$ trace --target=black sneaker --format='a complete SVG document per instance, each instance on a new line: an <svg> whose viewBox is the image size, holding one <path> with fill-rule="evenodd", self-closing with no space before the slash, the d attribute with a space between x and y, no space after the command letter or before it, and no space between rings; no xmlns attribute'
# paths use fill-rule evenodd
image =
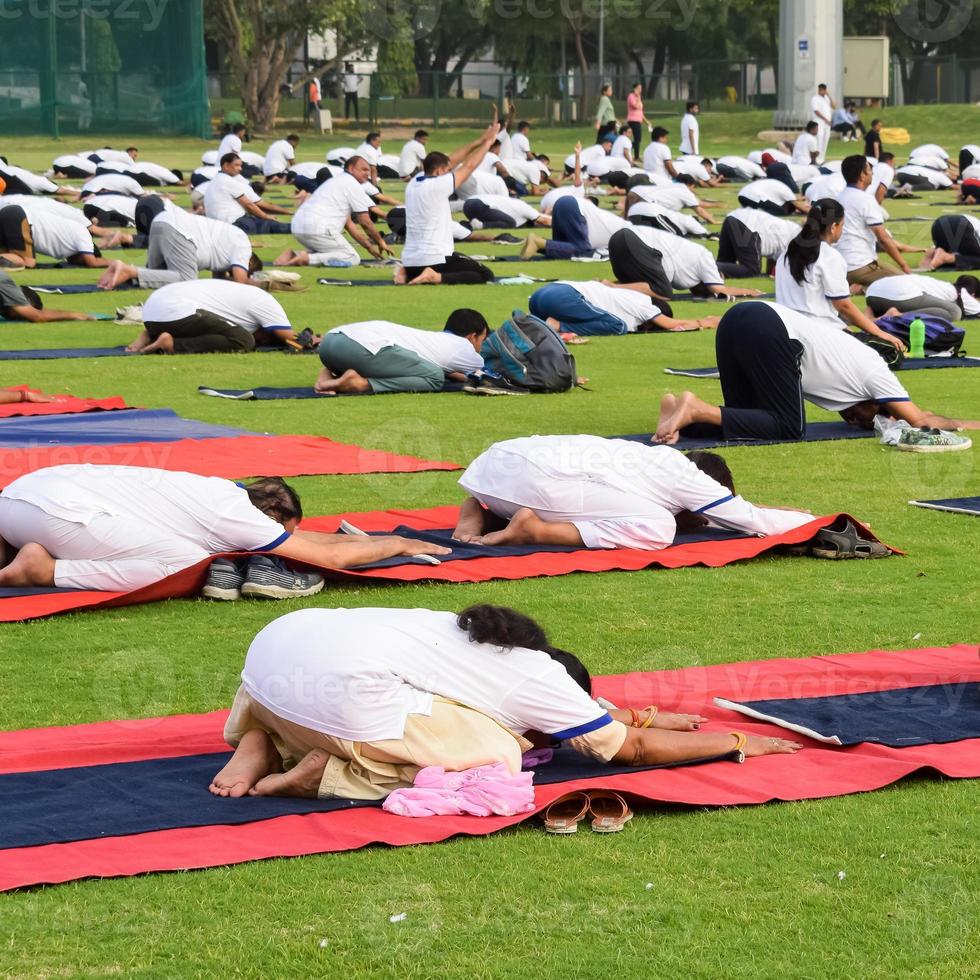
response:
<svg viewBox="0 0 980 980"><path fill-rule="evenodd" d="M468 376L462 387L462 391L468 394L484 396L511 395L529 395L528 389L515 385L503 376L475 373Z"/></svg>
<svg viewBox="0 0 980 980"><path fill-rule="evenodd" d="M209 570L207 579L201 591L201 595L208 598L227 601L232 601L240 599L242 586L245 580L245 561L221 558L217 558L212 563Z"/></svg>
<svg viewBox="0 0 980 980"><path fill-rule="evenodd" d="M284 561L274 556L263 555L249 558L247 572L241 590L241 595L261 598L280 599L313 595L321 591L324 585L324 577L315 573L297 571L289 568Z"/></svg>

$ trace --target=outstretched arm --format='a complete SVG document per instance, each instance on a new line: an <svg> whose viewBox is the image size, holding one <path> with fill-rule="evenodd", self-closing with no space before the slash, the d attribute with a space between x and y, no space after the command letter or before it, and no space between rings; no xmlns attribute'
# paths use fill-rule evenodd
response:
<svg viewBox="0 0 980 980"><path fill-rule="evenodd" d="M841 300L831 300L832 304L846 321L867 333L890 343L901 351L906 351L906 345L898 338L881 329L871 318L857 307L849 297Z"/></svg>
<svg viewBox="0 0 980 980"><path fill-rule="evenodd" d="M893 417L907 421L914 427L921 427L925 426L947 430L980 429L980 420L972 420L956 419L930 412L919 407L913 402L890 402L881 406Z"/></svg>
<svg viewBox="0 0 980 980"><path fill-rule="evenodd" d="M454 151L449 156L450 166L453 170L483 146L489 131L493 128L493 135L485 147L490 145L499 130L497 109L495 105L490 126L482 135L472 142ZM460 180L458 184L464 182Z"/></svg>
<svg viewBox="0 0 980 980"><path fill-rule="evenodd" d="M454 169L455 183L456 187L461 186L474 172L496 138L500 127L496 119L496 110L493 120L481 137L474 145L469 155Z"/></svg>
<svg viewBox="0 0 980 980"><path fill-rule="evenodd" d="M678 732L649 728L645 729L629 727L623 745L611 761L636 766L683 762L723 755L735 751L741 741L734 732ZM781 738L765 738L748 734L741 748L747 757L775 754L793 754L803 747L801 743Z"/></svg>
<svg viewBox="0 0 980 980"><path fill-rule="evenodd" d="M908 264L904 259L896 243L887 232L884 225L874 225L872 230L880 246L892 259L905 274L909 274L911 270Z"/></svg>
<svg viewBox="0 0 980 980"><path fill-rule="evenodd" d="M345 540L339 540L339 535L331 534L314 536L315 532L301 532L293 535L270 553L324 567L343 568L374 562L401 555L412 556L421 554L438 555L450 554L450 550L430 543L394 536L343 536Z"/></svg>
<svg viewBox="0 0 980 980"><path fill-rule="evenodd" d="M66 321L87 321L93 319L90 315L78 312L52 309L36 309L31 305L17 306L8 308L8 313L12 314L10 318L36 323Z"/></svg>

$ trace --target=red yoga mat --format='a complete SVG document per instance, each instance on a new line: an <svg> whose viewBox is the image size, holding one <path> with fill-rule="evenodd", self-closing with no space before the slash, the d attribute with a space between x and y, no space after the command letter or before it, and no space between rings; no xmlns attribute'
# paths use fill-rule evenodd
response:
<svg viewBox="0 0 980 980"><path fill-rule="evenodd" d="M93 877L117 877L149 872L211 867L261 859L352 850L371 844L407 845L438 842L459 834L486 835L534 816L402 818L371 807L354 810L281 817L245 825L186 828L0 851L0 890ZM934 771L952 778L980 778L980 739L898 749L867 743L842 748L824 745L801 736L806 748L798 754L748 759L743 765L722 761L695 766L642 771L536 786L535 813L568 791L607 789L625 793L636 803L669 803L696 806L722 806L831 797L875 790L921 770ZM653 702L674 710L702 713L711 720L706 729L735 730L766 736L785 736L785 731L714 706L715 696L739 700L845 694L945 683L980 682L978 646L965 644L941 648L760 661L595 678L595 692L624 707L640 708ZM0 733L0 774L200 754L225 749L220 732L226 711Z"/></svg>
<svg viewBox="0 0 980 980"><path fill-rule="evenodd" d="M0 405L0 418L22 416L74 414L95 411L106 411L130 408L121 397L117 396L102 399L80 398L58 395L58 402L44 403L16 402ZM42 392L25 385L10 386L10 390L21 391L32 391L38 395Z"/></svg>

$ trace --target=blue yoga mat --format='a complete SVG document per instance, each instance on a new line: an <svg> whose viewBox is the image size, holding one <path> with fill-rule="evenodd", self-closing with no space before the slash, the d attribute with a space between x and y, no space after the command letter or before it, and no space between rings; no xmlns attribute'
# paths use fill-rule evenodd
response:
<svg viewBox="0 0 980 980"><path fill-rule="evenodd" d="M951 498L924 501L914 500L908 501L911 505L923 508L949 512L980 516L980 496Z"/></svg>
<svg viewBox="0 0 980 980"><path fill-rule="evenodd" d="M752 440L730 441L681 437L673 448L683 451L729 447L773 445L801 442L808 442L868 438L874 438L875 432L857 428L841 422L813 422L807 423L804 440ZM646 443L650 442L652 434L625 435L609 437Z"/></svg>
<svg viewBox="0 0 980 980"><path fill-rule="evenodd" d="M239 825L282 816L381 806L380 801L265 797L217 798L208 791L209 782L231 756L223 752L154 760L0 775L0 849L140 834L161 830L214 825ZM535 768L535 784L546 784L661 768L669 766L634 767L609 765L579 755L570 748L557 748L551 762Z"/></svg>
<svg viewBox="0 0 980 980"><path fill-rule="evenodd" d="M96 284L51 284L39 285L27 284L36 291L40 293L59 295L94 293L100 292L107 293L122 290L140 288L135 284L127 282L120 285L111 291L103 290ZM44 268L52 268L51 265Z"/></svg>
<svg viewBox="0 0 980 980"><path fill-rule="evenodd" d="M835 744L845 745L872 742L898 748L916 745L941 744L980 737L980 683L931 685L857 694L807 698L735 702L715 697L715 704L751 717L769 721Z"/></svg>
<svg viewBox="0 0 980 980"><path fill-rule="evenodd" d="M963 356L959 357L937 357L906 358L899 370L905 371L912 370L947 368L973 368L980 367L980 358ZM697 378L720 378L718 367L681 369L675 368L664 368L664 374Z"/></svg>
<svg viewBox="0 0 980 980"><path fill-rule="evenodd" d="M186 439L203 439L261 434L242 429L211 424L182 418L170 409L147 410L139 409L129 409L108 413L90 413L64 416L44 415L0 419L0 446L7 448L35 448L39 446L74 445L112 445L142 442L166 443Z"/></svg>
<svg viewBox="0 0 980 980"><path fill-rule="evenodd" d="M124 345L115 347L103 348L86 347L82 348L56 348L0 350L0 360L36 360L126 356L135 358L141 356L157 356L132 354L127 353ZM307 354L316 353L311 350L296 351L282 346L256 346L254 353L270 353Z"/></svg>

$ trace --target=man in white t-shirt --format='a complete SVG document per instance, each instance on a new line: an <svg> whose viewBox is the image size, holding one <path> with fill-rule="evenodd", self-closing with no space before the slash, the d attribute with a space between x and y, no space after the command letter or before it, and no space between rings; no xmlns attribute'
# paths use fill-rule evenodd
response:
<svg viewBox="0 0 980 980"><path fill-rule="evenodd" d="M820 156L820 146L818 137L819 125L817 121L811 120L806 125L804 131L800 133L794 143L791 164L805 166L817 166Z"/></svg>
<svg viewBox="0 0 980 980"><path fill-rule="evenodd" d="M484 318L478 311L463 308L451 312L442 332L417 329L388 321L377 320L342 325L329 331L320 343L319 356L324 366L313 387L316 393L326 395L441 391L447 380L464 381L467 375L483 369L484 363L479 351L490 330Z"/></svg>
<svg viewBox="0 0 980 980"><path fill-rule="evenodd" d="M543 214L521 199L507 196L485 194L473 196L459 203L459 208L476 231L485 228L510 228L551 225L551 217Z"/></svg>
<svg viewBox="0 0 980 980"><path fill-rule="evenodd" d="M578 150L579 163L582 169L587 169L590 164L609 156L614 140L611 134L597 143ZM571 175L575 168L576 150L563 160L566 175Z"/></svg>
<svg viewBox="0 0 980 980"><path fill-rule="evenodd" d="M423 162L427 152L426 144L430 135L423 128L415 131L413 138L405 143L400 153L398 170L400 178L405 181L409 180L421 171Z"/></svg>
<svg viewBox="0 0 980 980"><path fill-rule="evenodd" d="M881 277L899 274L893 267L879 265L876 256L879 247L886 252L905 274L911 271L894 240L885 230L884 217L879 204L866 192L872 180L872 166L863 155L853 155L843 160L841 172L847 185L837 199L845 208L844 230L835 247L847 262L847 279L849 284L865 287Z"/></svg>
<svg viewBox="0 0 980 980"><path fill-rule="evenodd" d="M438 152L429 153L423 163L423 173L409 180L405 190L406 239L402 254L402 265L395 272L395 284L477 284L492 281L494 277L491 271L473 260L454 251L453 226L450 198L459 186L467 181L497 137L499 126L495 111L493 121L478 139L448 155Z"/></svg>
<svg viewBox="0 0 980 980"><path fill-rule="evenodd" d="M267 556L278 556L325 567L344 568L402 554L446 554L447 549L397 537L354 537L295 530L303 514L300 499L282 479L263 479L246 486L227 480L146 467L75 464L39 469L8 484L0 498L0 553L4 541L18 551L14 559L0 570L0 587L46 587L118 592L138 590L221 552L261 552L247 574L242 570L236 590L265 597L312 594L322 588L322 576L289 572L278 590L276 570ZM297 578L306 581L305 588L289 588Z"/></svg>
<svg viewBox="0 0 980 980"><path fill-rule="evenodd" d="M144 331L127 348L128 352L174 354L222 352L236 353L253 351L257 344L280 345L295 344L296 336L289 319L279 302L270 295L249 285L226 280L195 279L166 285L155 291L143 304Z"/></svg>
<svg viewBox="0 0 980 980"><path fill-rule="evenodd" d="M373 203L365 191L371 168L361 156L353 156L347 162L343 173L326 180L298 208L291 224L292 232L302 246L302 250L287 249L277 257L274 264L278 266L298 266L305 265L339 267L359 266L360 256L344 236L344 230L373 257L380 259L393 253L376 227L370 213Z"/></svg>
<svg viewBox="0 0 980 980"><path fill-rule="evenodd" d="M71 265L91 268L108 266L92 239L93 231L111 235L110 229L97 229L80 210L54 200L26 195L0 195L0 259L5 259L13 268L34 268L37 263L36 255L40 253Z"/></svg>
<svg viewBox="0 0 980 980"><path fill-rule="evenodd" d="M745 185L738 190L738 201L741 206L747 208L758 208L777 217L783 217L796 213L805 214L809 209L809 202L804 198L800 198L783 181L765 178Z"/></svg>
<svg viewBox="0 0 980 980"><path fill-rule="evenodd" d="M746 183L756 179L761 179L766 176L766 172L762 165L753 161L747 157L742 157L735 155L726 155L716 159L715 168L719 175L730 180Z"/></svg>
<svg viewBox="0 0 980 980"><path fill-rule="evenodd" d="M529 258L541 252L550 259L566 259L578 256L590 256L597 250L606 248L612 235L628 225L624 218L610 211L601 209L594 198L567 195L559 198L552 207L551 216L552 239L548 241L533 234L528 236L520 252L521 258Z"/></svg>
<svg viewBox="0 0 980 980"><path fill-rule="evenodd" d="M729 213L723 221L719 240L717 266L726 279L756 277L771 274L777 260L785 251L790 241L800 233L800 226L791 221L773 216L762 210L750 208L739 208ZM767 260L766 270L762 266L763 257Z"/></svg>
<svg viewBox="0 0 980 980"><path fill-rule="evenodd" d="M357 155L366 160L370 167L370 179L372 184L377 184L379 179L378 169L380 165L382 153L381 146L381 136L379 132L372 131L367 134L363 142L355 148L353 155Z"/></svg>
<svg viewBox="0 0 980 980"><path fill-rule="evenodd" d="M596 549L629 548L654 551L670 546L679 530L710 524L761 536L781 533L809 522L813 517L807 513L756 507L736 494L731 473L723 459L712 452L686 455L667 447L588 435L555 435L513 439L494 444L471 463L458 482L470 496L462 506L455 536L462 540L485 544L551 544ZM502 530L488 531L491 517L508 522Z"/></svg>
<svg viewBox="0 0 980 980"><path fill-rule="evenodd" d="M716 326L718 321L714 316L693 320L674 319L671 307L665 300L655 297L646 283L623 284L594 281L562 281L545 284L532 294L529 301L529 312L550 324L557 332L588 336L618 335L656 330L677 331L699 330Z"/></svg>
<svg viewBox="0 0 980 980"><path fill-rule="evenodd" d="M8 163L4 157L0 156L0 179L3 185L0 189L0 194L55 195L60 197L71 198L76 198L80 195L76 189L65 186L60 186L47 177Z"/></svg>
<svg viewBox="0 0 980 980"><path fill-rule="evenodd" d="M692 155L696 156L700 154L700 135L698 117L700 110L699 102L689 101L686 107L686 112L682 119L680 126L680 154L685 155Z"/></svg>
<svg viewBox="0 0 980 980"><path fill-rule="evenodd" d="M692 190L695 182L693 177L682 173L675 181L664 186L652 184L636 184L628 189L624 209L627 216L635 204L642 202L661 205L675 211L681 211L689 207L703 221L713 224L716 220L714 216Z"/></svg>
<svg viewBox="0 0 980 980"><path fill-rule="evenodd" d="M243 163L239 155L230 153L220 157L218 174L207 183L203 200L206 217L232 224L251 235L268 234L290 234L290 224L276 221L269 216L273 214L285 215L290 214L289 210L263 200L250 185L242 174Z"/></svg>
<svg viewBox="0 0 980 980"><path fill-rule="evenodd" d="M237 123L224 136L221 140L215 158L215 164L219 163L222 157L230 153L241 155L243 151L243 140L246 130L245 124ZM242 175L248 179L261 174L261 168L251 163L243 163Z"/></svg>
<svg viewBox="0 0 980 980"><path fill-rule="evenodd" d="M816 162L823 163L829 142L832 125L833 112L836 107L836 103L830 95L826 84L820 83L817 92L811 99L811 115L818 127L817 132L818 158Z"/></svg>
<svg viewBox="0 0 980 980"><path fill-rule="evenodd" d="M521 121L517 124L515 132L511 139L511 148L513 157L519 160L535 160L531 147L528 134L531 127L529 122L525 121Z"/></svg>
<svg viewBox="0 0 980 980"><path fill-rule="evenodd" d="M344 118L351 119L351 109L355 120L359 122L359 77L354 72L352 63L348 62L345 65L345 71L341 79L342 88L344 96Z"/></svg>
<svg viewBox="0 0 980 980"><path fill-rule="evenodd" d="M285 183L287 174L295 160L295 152L300 140L299 135L291 134L284 139L273 142L270 146L265 155L263 167L263 175L268 183Z"/></svg>
<svg viewBox="0 0 980 980"><path fill-rule="evenodd" d="M642 162L643 169L653 175L673 178L677 176L677 172L672 162L672 154L667 139L669 134L666 128L658 126L651 129L651 141L644 152Z"/></svg>
<svg viewBox="0 0 980 980"><path fill-rule="evenodd" d="M870 430L876 413L908 421L912 427L933 427L946 430L980 427L980 422L948 418L919 408L878 353L845 330L830 330L818 319L772 302L740 302L723 316L716 335L716 354L725 405L719 407L705 402L691 392L663 397L655 441L672 444L682 435L696 438L792 441L804 439L806 430L804 399L827 411L838 412L848 423Z"/></svg>

